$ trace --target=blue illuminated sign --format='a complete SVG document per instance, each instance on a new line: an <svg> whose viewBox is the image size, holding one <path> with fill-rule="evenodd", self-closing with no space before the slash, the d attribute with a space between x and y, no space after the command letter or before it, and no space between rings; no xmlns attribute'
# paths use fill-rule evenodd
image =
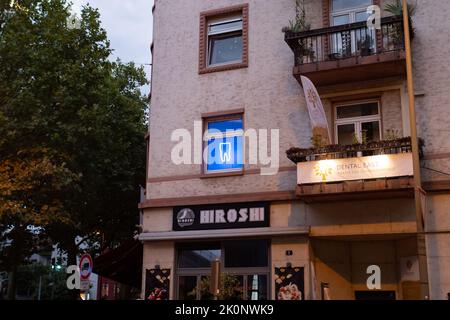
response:
<svg viewBox="0 0 450 320"><path fill-rule="evenodd" d="M208 123L208 129L207 152L208 156L207 161L207 171L237 170L243 168L243 130L242 119L233 119L235 120L217 121Z"/></svg>

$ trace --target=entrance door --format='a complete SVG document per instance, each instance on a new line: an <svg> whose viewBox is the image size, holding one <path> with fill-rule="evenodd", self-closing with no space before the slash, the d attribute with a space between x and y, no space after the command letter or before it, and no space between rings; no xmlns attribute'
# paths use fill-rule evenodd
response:
<svg viewBox="0 0 450 320"><path fill-rule="evenodd" d="M218 258L221 262L220 292L219 299L224 300L267 300L269 291L269 275L270 273L268 251L270 242L266 240L247 240L243 241L225 241L207 244L201 243L183 244L178 247L177 276L177 297L181 300L208 300L213 298L210 292L210 286L211 262Z"/></svg>

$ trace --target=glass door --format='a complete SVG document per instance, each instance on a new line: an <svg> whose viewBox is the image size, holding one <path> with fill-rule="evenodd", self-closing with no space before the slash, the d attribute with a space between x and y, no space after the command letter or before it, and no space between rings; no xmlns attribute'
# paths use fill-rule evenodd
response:
<svg viewBox="0 0 450 320"><path fill-rule="evenodd" d="M342 58L348 57L356 54L367 55L375 53L376 47L376 34L374 30L369 30L368 27L351 31L342 31L333 35L332 38L332 55ZM369 16L366 8L372 4L372 0L332 0L332 7L331 22L332 26L336 26L359 22L367 21Z"/></svg>

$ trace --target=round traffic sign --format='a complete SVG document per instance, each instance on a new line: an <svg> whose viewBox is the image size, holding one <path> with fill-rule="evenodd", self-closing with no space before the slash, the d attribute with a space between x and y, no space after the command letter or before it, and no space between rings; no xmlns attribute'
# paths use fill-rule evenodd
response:
<svg viewBox="0 0 450 320"><path fill-rule="evenodd" d="M93 262L92 257L88 254L83 254L80 259L79 265L80 271L80 276L81 280L85 280L89 279L93 269Z"/></svg>

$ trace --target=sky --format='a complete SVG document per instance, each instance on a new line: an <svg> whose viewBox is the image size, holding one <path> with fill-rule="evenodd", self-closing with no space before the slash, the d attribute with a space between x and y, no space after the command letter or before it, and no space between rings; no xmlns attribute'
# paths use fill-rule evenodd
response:
<svg viewBox="0 0 450 320"><path fill-rule="evenodd" d="M114 60L119 57L123 62L135 62L138 66L143 65L147 75L147 79L150 80L150 68L151 58L150 47L152 40L153 21L152 16L152 12L153 0L70 0L73 4L72 8L75 13L79 14L83 5L89 4L92 7L99 9L101 22L103 27L107 32L113 51L111 59ZM143 93L148 94L149 90L149 85L142 88Z"/></svg>

